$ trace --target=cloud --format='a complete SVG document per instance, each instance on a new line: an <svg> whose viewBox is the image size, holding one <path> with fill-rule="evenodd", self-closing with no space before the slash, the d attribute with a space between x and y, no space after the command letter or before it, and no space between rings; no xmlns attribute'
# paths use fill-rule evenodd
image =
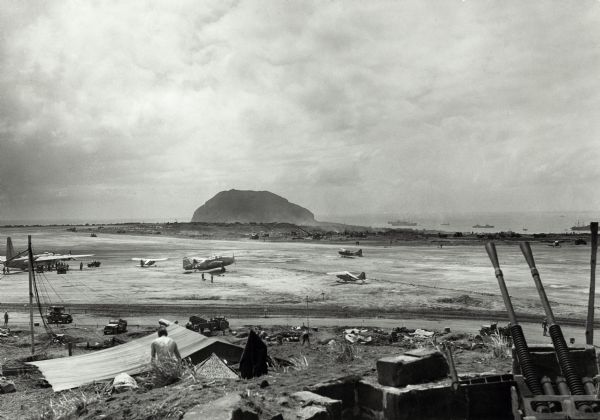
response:
<svg viewBox="0 0 600 420"><path fill-rule="evenodd" d="M59 218L110 218L191 217L193 210L221 189L269 189L318 213L393 211L400 205L412 212L435 211L556 209L567 210L599 208L600 198L582 193L593 188L598 178L599 88L593 76L600 66L597 2L538 4L446 1L416 2L221 2L80 2L68 1L40 5L33 2L8 3L0 13L0 202L3 218Z"/></svg>

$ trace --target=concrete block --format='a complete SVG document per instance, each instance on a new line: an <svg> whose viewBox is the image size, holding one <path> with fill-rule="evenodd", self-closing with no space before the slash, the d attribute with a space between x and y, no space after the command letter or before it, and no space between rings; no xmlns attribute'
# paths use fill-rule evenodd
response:
<svg viewBox="0 0 600 420"><path fill-rule="evenodd" d="M335 400L341 400L343 410L352 409L355 405L355 388L357 383L361 378L355 375L348 376L329 381L319 383L305 389L317 394L328 397Z"/></svg>
<svg viewBox="0 0 600 420"><path fill-rule="evenodd" d="M384 393L382 387L378 385L374 385L363 380L362 380L357 383L357 405L362 408L366 408L370 410L377 411L382 411L384 402Z"/></svg>
<svg viewBox="0 0 600 420"><path fill-rule="evenodd" d="M4 394L17 392L16 391L16 387L12 381L7 381L4 380L0 381L0 393L4 393Z"/></svg>
<svg viewBox="0 0 600 420"><path fill-rule="evenodd" d="M385 394L386 399L383 418L387 419L402 420L407 420L418 419L425 420L430 419L453 418L449 409L451 405L453 393L449 387L445 386L438 386L429 388L406 388L402 389L392 388L387 388Z"/></svg>
<svg viewBox="0 0 600 420"><path fill-rule="evenodd" d="M374 411L362 406L357 408L356 414L348 418L348 420L354 420L358 419L363 420L383 420L383 413L379 411Z"/></svg>
<svg viewBox="0 0 600 420"><path fill-rule="evenodd" d="M183 420L203 420L207 419L216 420L259 420L258 414L251 408L247 407L245 402L239 394L229 394L218 399L206 404L198 405L193 407L185 413Z"/></svg>
<svg viewBox="0 0 600 420"><path fill-rule="evenodd" d="M433 356L438 354L442 355L441 354L438 350L431 348L416 348L418 349L413 349L405 352L404 355L412 356L421 358Z"/></svg>
<svg viewBox="0 0 600 420"><path fill-rule="evenodd" d="M447 362L441 352L433 350L420 349L403 355L383 358L377 361L378 380L380 384L387 386L399 387L403 387L410 384L416 384L435 380L447 377L449 370Z"/></svg>
<svg viewBox="0 0 600 420"><path fill-rule="evenodd" d="M545 345L530 345L529 350L534 367L537 372L542 372L554 381L556 376L562 376L553 346L550 344ZM595 350L594 346L586 346L584 347L569 347L569 353L579 377L585 377L583 376L593 377L598 374L598 368ZM514 348L513 349L513 374L522 374Z"/></svg>
<svg viewBox="0 0 600 420"><path fill-rule="evenodd" d="M342 406L341 400L337 400L327 397L308 391L302 391L294 393L291 397L300 402L303 407L311 406L324 407L332 419L337 419L341 418Z"/></svg>
<svg viewBox="0 0 600 420"><path fill-rule="evenodd" d="M307 406L295 411L295 415L294 419L301 420L333 420L338 418L331 417L326 408L319 406Z"/></svg>

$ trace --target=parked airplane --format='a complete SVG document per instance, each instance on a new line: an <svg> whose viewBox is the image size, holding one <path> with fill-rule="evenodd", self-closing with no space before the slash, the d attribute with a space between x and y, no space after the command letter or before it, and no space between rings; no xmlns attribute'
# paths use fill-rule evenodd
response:
<svg viewBox="0 0 600 420"><path fill-rule="evenodd" d="M4 265L6 269L16 268L24 271L28 271L29 261L27 253L17 254L14 249L11 238L8 236L7 241L6 250L7 256L0 256L0 263ZM57 262L93 256L95 254L58 254L47 252L33 255L34 266L46 266L50 267L55 265Z"/></svg>
<svg viewBox="0 0 600 420"><path fill-rule="evenodd" d="M140 267L145 268L153 266L155 266L155 263L159 261L165 261L169 258L132 258L133 261L139 261L139 263Z"/></svg>
<svg viewBox="0 0 600 420"><path fill-rule="evenodd" d="M362 251L362 249L359 249L355 251L343 248L338 251L338 253L343 257L354 257L356 256L361 257L363 256Z"/></svg>
<svg viewBox="0 0 600 420"><path fill-rule="evenodd" d="M365 282L366 278L365 272L361 272L361 273L357 275L357 274L346 271L342 272L331 272L326 274L330 275L334 275L339 278L338 283L340 280L345 283L348 282L355 282L360 281Z"/></svg>
<svg viewBox="0 0 600 420"><path fill-rule="evenodd" d="M183 266L184 270L189 271L209 272L213 272L217 271L224 272L225 270L225 266L233 264L235 261L235 256L230 257L216 256L217 255L207 258L185 257L183 259Z"/></svg>

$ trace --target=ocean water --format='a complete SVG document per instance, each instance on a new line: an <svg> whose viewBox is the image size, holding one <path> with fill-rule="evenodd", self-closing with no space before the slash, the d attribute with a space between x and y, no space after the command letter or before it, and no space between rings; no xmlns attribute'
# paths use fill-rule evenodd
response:
<svg viewBox="0 0 600 420"><path fill-rule="evenodd" d="M395 214L391 213L344 215L316 214L316 219L322 221L374 227L375 228L393 227L387 222L398 220L404 220L418 224L415 226L398 226L394 228L405 228L421 230L438 230L452 232L488 232L511 231L519 233L572 233L571 227L579 225L587 225L592 221L600 221L600 210L596 211L568 212L485 212L434 214ZM147 223L188 222L189 218L180 217L176 218L171 217L147 219L131 217L130 218L93 220L46 219L40 220L0 220L0 226L11 225L89 224L101 224L139 222ZM492 228L473 228L477 224L495 226Z"/></svg>
<svg viewBox="0 0 600 420"><path fill-rule="evenodd" d="M372 214L350 215L317 215L317 220L336 222L355 225L378 227L392 227L387 221L403 220L417 223L417 226L396 226L396 228L424 229L429 230L439 230L451 232L487 232L510 231L521 233L567 233L572 232L571 227L579 225L588 225L590 221L600 221L600 210L595 211L575 212L483 212L444 214ZM492 228L473 228L477 224L495 226Z"/></svg>

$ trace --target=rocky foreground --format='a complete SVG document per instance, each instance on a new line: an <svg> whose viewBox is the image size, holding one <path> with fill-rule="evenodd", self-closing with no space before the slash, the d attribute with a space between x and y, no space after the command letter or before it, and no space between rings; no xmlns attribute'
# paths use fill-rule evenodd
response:
<svg viewBox="0 0 600 420"><path fill-rule="evenodd" d="M2 418L26 418L51 419L72 417L93 419L102 418L118 419L209 418L207 413L241 410L250 418L337 418L316 416L332 410L326 399L314 402L315 395L301 391L316 390L325 383L337 383L341 377L355 385L359 379L377 383L377 360L415 350L436 353L442 343L452 343L458 374L482 372L506 373L510 368L507 342L469 334L439 331L415 330L399 327L390 329L364 328L322 328L311 330L310 345L301 343L300 327L264 327L253 327L267 345L269 357L278 361L270 366L268 374L252 379L224 379L200 377L190 365L170 379L152 370L135 377L137 388L115 393L109 381L55 394L39 374L31 372L4 378L14 384L16 392L2 395ZM66 357L68 342L74 343L76 355L134 339L143 334L153 334L153 327L115 336L115 340L101 336L101 331L91 328L65 328L61 330L64 336L39 335L36 339L39 348L44 350L37 358ZM0 355L11 376L22 366L29 353L27 345L28 331L20 330L0 339ZM225 338L244 346L248 329L240 329Z"/></svg>

